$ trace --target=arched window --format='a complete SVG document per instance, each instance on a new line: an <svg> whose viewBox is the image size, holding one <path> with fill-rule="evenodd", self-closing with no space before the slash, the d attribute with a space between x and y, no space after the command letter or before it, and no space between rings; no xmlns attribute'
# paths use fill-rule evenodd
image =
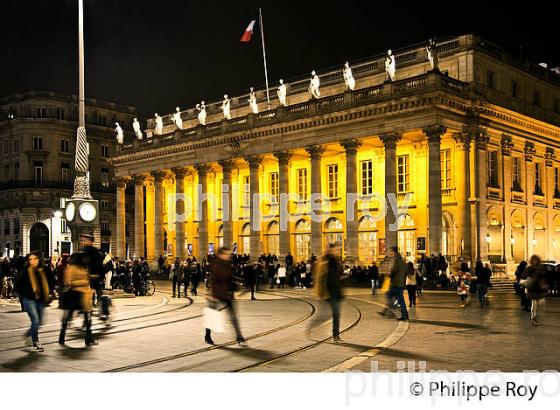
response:
<svg viewBox="0 0 560 410"><path fill-rule="evenodd" d="M242 228L241 231L241 241L240 241L242 245L242 253L249 254L250 252L250 223L245 223Z"/></svg>
<svg viewBox="0 0 560 410"><path fill-rule="evenodd" d="M377 225L374 219L368 215L364 215L359 222L359 234L358 232L359 243L358 248L360 261L369 264L377 258L377 251L378 247L377 236Z"/></svg>
<svg viewBox="0 0 560 410"><path fill-rule="evenodd" d="M279 255L279 223L276 221L271 221L268 225L266 234L267 238L267 252L273 255Z"/></svg>
<svg viewBox="0 0 560 410"><path fill-rule="evenodd" d="M415 226L414 221L411 215L407 214L400 214L398 217L398 247L399 251L404 258L408 260L414 260L416 252L415 247Z"/></svg>
<svg viewBox="0 0 560 410"><path fill-rule="evenodd" d="M310 258L311 252L311 234L310 236L311 227L309 221L304 219L300 219L295 226L295 233L294 231L296 248L295 257L296 261L306 261Z"/></svg>
<svg viewBox="0 0 560 410"><path fill-rule="evenodd" d="M343 226L340 220L334 217L328 219L325 224L324 236L326 245L337 244L341 253L342 257L345 257L342 255L343 235Z"/></svg>

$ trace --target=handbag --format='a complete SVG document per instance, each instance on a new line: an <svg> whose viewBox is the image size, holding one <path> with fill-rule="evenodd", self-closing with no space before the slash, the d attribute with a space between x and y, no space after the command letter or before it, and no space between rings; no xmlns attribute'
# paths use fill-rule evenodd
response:
<svg viewBox="0 0 560 410"><path fill-rule="evenodd" d="M203 310L203 327L212 330L213 332L222 333L225 331L223 312L213 308L209 307L205 307Z"/></svg>
<svg viewBox="0 0 560 410"><path fill-rule="evenodd" d="M82 308L81 303L81 293L74 290L70 289L63 292L59 297L59 308L66 310L79 310Z"/></svg>

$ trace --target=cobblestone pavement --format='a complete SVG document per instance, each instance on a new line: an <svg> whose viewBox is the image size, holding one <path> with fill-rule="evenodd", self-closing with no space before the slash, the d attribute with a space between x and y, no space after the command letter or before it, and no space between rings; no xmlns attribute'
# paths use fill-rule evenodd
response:
<svg viewBox="0 0 560 410"><path fill-rule="evenodd" d="M45 353L34 353L24 346L23 335L28 326L28 316L20 311L19 304L0 302L0 371L49 372L114 372L121 371L144 372L209 372L238 371L277 372L313 372L354 370L371 371L372 365L384 370L400 370L403 365L424 366L429 370L488 370L521 371L525 369L560 369L558 328L560 315L560 298L548 298L541 310L541 326L532 327L527 312L522 311L514 295L494 294L489 307L481 308L476 304L460 309L458 295L442 292L426 293L410 311L411 322L401 322L377 315L384 302L383 295L370 295L367 289L348 288L342 307L341 325L342 341L336 344L330 339L331 323L327 322L307 334L307 324L318 315L329 316L323 302L316 300L309 289L276 289L258 293L256 301L250 301L247 293L238 295L238 309L242 331L248 342L246 347L237 346L231 329L213 336L216 346L208 346L203 339L202 310L205 306L204 289L191 299L172 297L169 282L159 282L155 296L113 300L116 314L110 326L94 320L94 330L100 345L84 348L81 318L74 321L74 328L67 336L67 346L58 346L57 341L61 311L54 306L46 310L40 336Z"/></svg>

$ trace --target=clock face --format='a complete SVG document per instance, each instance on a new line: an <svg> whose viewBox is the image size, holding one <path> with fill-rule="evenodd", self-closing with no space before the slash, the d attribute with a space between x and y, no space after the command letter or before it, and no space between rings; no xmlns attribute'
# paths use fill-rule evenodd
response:
<svg viewBox="0 0 560 410"><path fill-rule="evenodd" d="M74 203L71 202L66 205L65 212L66 219L69 221L73 221L73 220L75 216L75 207Z"/></svg>
<svg viewBox="0 0 560 410"><path fill-rule="evenodd" d="M80 206L79 210L79 214L81 219L86 222L90 222L94 220L95 220L97 211L93 205L89 203L84 203Z"/></svg>

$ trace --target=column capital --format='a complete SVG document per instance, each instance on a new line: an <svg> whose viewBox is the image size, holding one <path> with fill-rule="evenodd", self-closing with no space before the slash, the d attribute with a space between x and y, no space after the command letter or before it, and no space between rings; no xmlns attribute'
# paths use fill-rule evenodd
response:
<svg viewBox="0 0 560 410"><path fill-rule="evenodd" d="M457 133L453 134L453 137L456 143L462 146L462 147L465 151L469 151L472 140L471 134L470 134L466 132L461 132L463 133Z"/></svg>
<svg viewBox="0 0 560 410"><path fill-rule="evenodd" d="M318 145L311 145L306 147L305 148L306 152L309 154L312 159L320 159L325 150L324 146Z"/></svg>
<svg viewBox="0 0 560 410"><path fill-rule="evenodd" d="M288 151L278 151L273 154L277 159L280 165L281 164L287 165L291 159L293 155L292 152Z"/></svg>
<svg viewBox="0 0 560 410"><path fill-rule="evenodd" d="M198 165L194 165L194 169L195 169L199 177L201 176L205 176L211 171L211 167L206 164L196 164Z"/></svg>
<svg viewBox="0 0 560 410"><path fill-rule="evenodd" d="M381 140L384 145L385 149L396 149L397 144L400 140L402 137L399 133L395 132L390 132L379 135L379 139Z"/></svg>
<svg viewBox="0 0 560 410"><path fill-rule="evenodd" d="M144 174L136 174L138 175L134 175L134 184L137 185L143 185L146 178Z"/></svg>
<svg viewBox="0 0 560 410"><path fill-rule="evenodd" d="M545 159L545 166L550 167L552 167L555 159L555 152L553 148L547 146L544 157Z"/></svg>
<svg viewBox="0 0 560 410"><path fill-rule="evenodd" d="M162 183L166 176L166 173L163 171L155 171L151 173L151 174L155 183Z"/></svg>
<svg viewBox="0 0 560 410"><path fill-rule="evenodd" d="M222 169L223 174L224 173L227 173L232 171L234 167L234 161L232 160L222 160L218 162L218 163Z"/></svg>
<svg viewBox="0 0 560 410"><path fill-rule="evenodd" d="M176 167L171 169L174 174L176 179L184 179L185 175L186 177L187 172L186 168L182 167Z"/></svg>
<svg viewBox="0 0 560 410"><path fill-rule="evenodd" d="M511 150L513 146L512 138L510 135L504 134L502 135L501 146L502 154L505 156L510 156L511 154Z"/></svg>
<svg viewBox="0 0 560 410"><path fill-rule="evenodd" d="M476 147L480 150L487 150L487 146L490 139L490 137L483 131L479 131L471 133L471 138L475 141L476 145Z"/></svg>
<svg viewBox="0 0 560 410"><path fill-rule="evenodd" d="M350 139L340 142L340 144L344 149L347 155L348 154L352 154L356 155L357 151L362 144L362 142L356 139Z"/></svg>
<svg viewBox="0 0 560 410"><path fill-rule="evenodd" d="M249 164L249 168L252 169L258 169L263 160L262 156L258 155L249 155L244 158L247 163Z"/></svg>
<svg viewBox="0 0 560 410"><path fill-rule="evenodd" d="M130 181L130 177L116 177L115 176L114 181L118 188L126 188L126 184Z"/></svg>
<svg viewBox="0 0 560 410"><path fill-rule="evenodd" d="M535 146L533 142L526 141L528 142L525 143L524 150L525 161L530 162L532 162L533 158L533 156L536 152Z"/></svg>
<svg viewBox="0 0 560 410"><path fill-rule="evenodd" d="M430 143L440 143L441 139L441 138L445 133L447 130L446 126L436 124L436 125L427 126L422 128L423 133L427 136L429 144Z"/></svg>

